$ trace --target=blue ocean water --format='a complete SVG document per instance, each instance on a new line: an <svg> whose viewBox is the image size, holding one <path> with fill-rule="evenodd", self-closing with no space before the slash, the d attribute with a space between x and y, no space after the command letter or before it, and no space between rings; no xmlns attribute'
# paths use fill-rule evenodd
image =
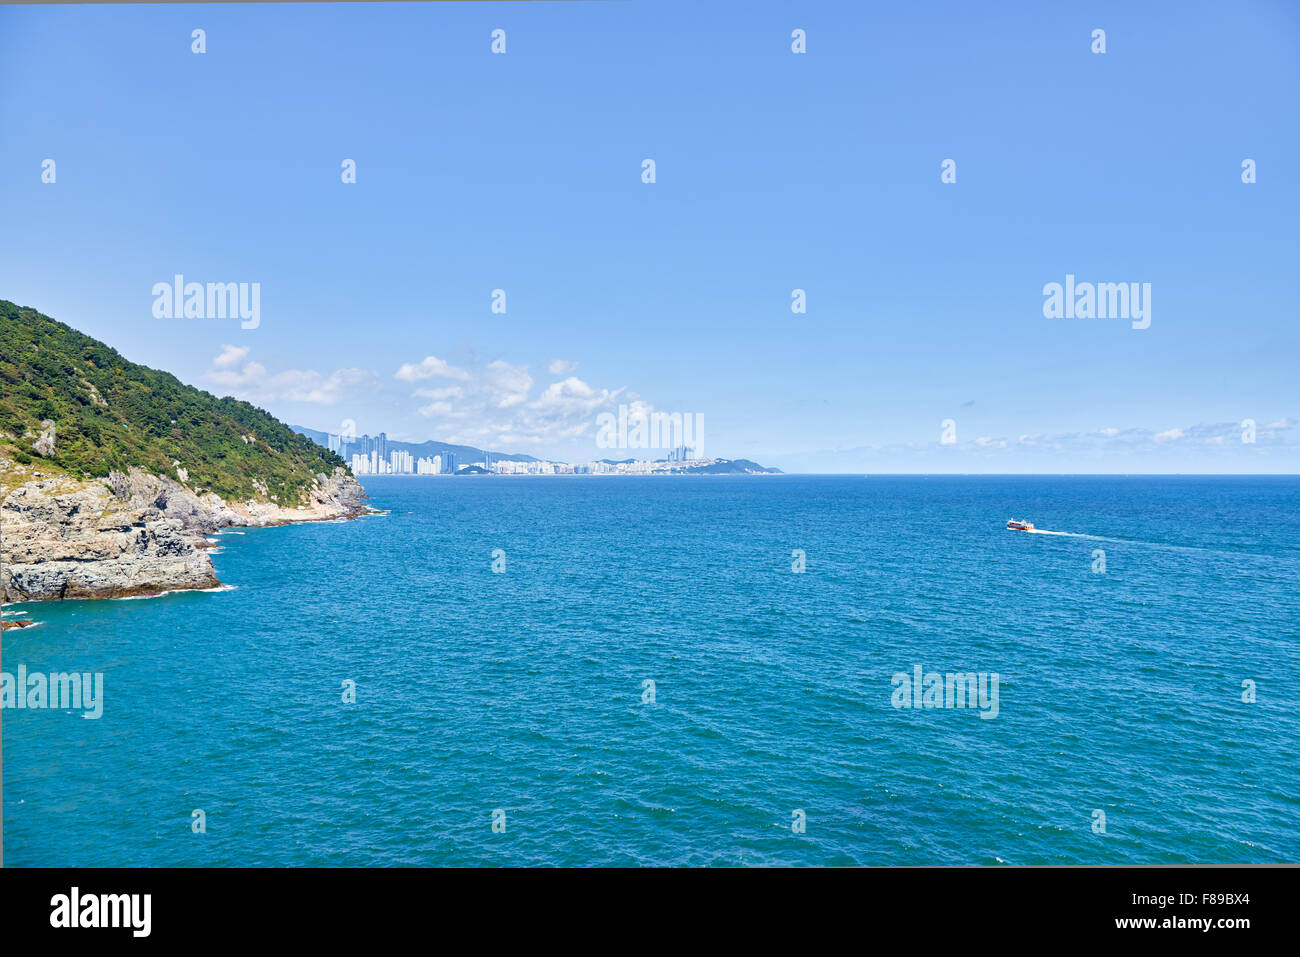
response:
<svg viewBox="0 0 1300 957"><path fill-rule="evenodd" d="M260 529L223 537L216 570L232 590L144 599L21 606L40 626L4 634L3 669L103 671L105 715L7 710L4 716L4 851L7 865L719 865L1237 863L1300 861L1300 480L1289 477L788 477L367 479L379 515L351 522ZM892 675L924 671L998 673L999 710L894 708ZM1024 534L1003 528L1013 515L1066 535ZM193 810L206 812L207 834L191 833ZM343 682L356 681L356 703L343 703ZM805 552L805 572L792 572L794 549ZM1256 701L1243 702L1243 681L1255 682ZM493 572L493 550L504 550L505 571Z"/></svg>

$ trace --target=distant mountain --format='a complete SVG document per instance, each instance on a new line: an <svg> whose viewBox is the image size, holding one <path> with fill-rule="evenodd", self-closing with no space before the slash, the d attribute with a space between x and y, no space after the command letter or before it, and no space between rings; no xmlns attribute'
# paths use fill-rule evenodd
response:
<svg viewBox="0 0 1300 957"><path fill-rule="evenodd" d="M385 444L388 450L400 450L409 452L414 458L440 456L444 456L449 452L454 453L462 465L484 460L485 450L473 447L430 440L420 443L411 443L388 439ZM328 449L328 433L296 425L291 425L294 431L310 439L318 445ZM525 462L540 461L533 456L517 453L506 453L493 451L489 453L493 461L503 460ZM364 439L374 439L370 436L364 435L349 440L349 455L360 450L359 443Z"/></svg>
<svg viewBox="0 0 1300 957"><path fill-rule="evenodd" d="M684 474L781 474L781 470L774 467L764 467L750 460L744 459L736 460L719 460L708 465L689 467L682 470Z"/></svg>
<svg viewBox="0 0 1300 957"><path fill-rule="evenodd" d="M169 373L130 362L112 348L30 308L0 299L0 452L9 451L20 466L44 460L80 479L102 478L135 467L229 499L266 501L273 494L282 505L307 500L319 474L329 475L345 463L336 455L301 437L262 409L229 397L221 398L183 383Z"/></svg>
<svg viewBox="0 0 1300 957"><path fill-rule="evenodd" d="M704 465L691 466L683 463L677 474L782 474L782 470L774 467L764 467L750 460L744 459L733 460L719 459ZM620 465L629 464L637 460L629 458L620 460L602 459L598 461L608 465ZM661 463L667 460L656 460Z"/></svg>

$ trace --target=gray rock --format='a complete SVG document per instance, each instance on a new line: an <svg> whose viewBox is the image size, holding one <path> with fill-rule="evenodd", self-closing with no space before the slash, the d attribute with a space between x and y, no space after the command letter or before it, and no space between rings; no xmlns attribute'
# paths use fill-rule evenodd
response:
<svg viewBox="0 0 1300 957"><path fill-rule="evenodd" d="M198 494L174 480L131 469L129 473L112 472L106 479L85 482L63 477L37 477L35 472L4 460L0 465L21 474L0 503L0 599L7 602L85 598L108 598L155 594L173 590L211 588L219 586L207 549L206 536L225 527L271 525L354 517L368 512L363 489L346 469L338 468L332 476L318 475L306 506L286 507L259 501L228 503L213 493Z"/></svg>

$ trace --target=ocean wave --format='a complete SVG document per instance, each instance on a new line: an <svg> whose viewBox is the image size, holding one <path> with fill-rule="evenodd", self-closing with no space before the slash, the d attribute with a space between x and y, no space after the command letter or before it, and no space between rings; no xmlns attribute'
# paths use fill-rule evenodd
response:
<svg viewBox="0 0 1300 957"><path fill-rule="evenodd" d="M145 600L164 597L174 594L199 593L217 593L235 590L238 586L222 584L212 588L190 589L173 589L151 594L141 595L122 596L106 599L110 601L126 601Z"/></svg>

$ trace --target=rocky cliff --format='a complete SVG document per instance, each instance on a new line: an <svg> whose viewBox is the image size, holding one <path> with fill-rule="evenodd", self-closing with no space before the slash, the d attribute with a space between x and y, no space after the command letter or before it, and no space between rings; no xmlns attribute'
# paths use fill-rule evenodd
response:
<svg viewBox="0 0 1300 957"><path fill-rule="evenodd" d="M264 410L228 396L218 397L182 382L169 373L129 361L112 348L30 308L0 299L0 593L5 601L146 595L177 589L212 588L218 584L207 550L206 535L228 526L280 524L351 517L365 512L364 493L339 456L298 434Z"/></svg>
<svg viewBox="0 0 1300 957"><path fill-rule="evenodd" d="M103 480L84 480L50 472L48 465L18 463L0 454L0 466L6 476L0 507L0 593L5 602L153 595L172 590L213 588L219 585L207 549L206 535L231 526L260 526L355 517L368 511L361 486L345 469L337 468L333 475L318 474L304 505L288 508L264 501L227 502L213 492L198 494L180 482L132 468L128 473L113 472Z"/></svg>

